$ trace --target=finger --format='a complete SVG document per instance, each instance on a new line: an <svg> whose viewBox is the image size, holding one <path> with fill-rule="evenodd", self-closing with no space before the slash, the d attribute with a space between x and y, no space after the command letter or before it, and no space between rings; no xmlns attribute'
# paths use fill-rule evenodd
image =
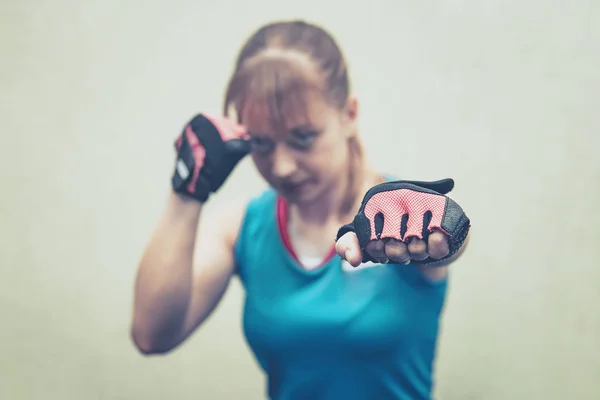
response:
<svg viewBox="0 0 600 400"><path fill-rule="evenodd" d="M369 242L365 247L365 251L378 263L386 264L389 260L385 252L385 242L382 240L377 240Z"/></svg>
<svg viewBox="0 0 600 400"><path fill-rule="evenodd" d="M408 264L411 259L409 252L405 243L399 241L394 239L389 239L385 245L385 253L388 258L395 263L404 264Z"/></svg>
<svg viewBox="0 0 600 400"><path fill-rule="evenodd" d="M427 252L427 242L424 240L412 237L410 240L408 246L408 250L411 259L419 261L426 259L429 256Z"/></svg>
<svg viewBox="0 0 600 400"><path fill-rule="evenodd" d="M245 126L231 119L228 119L228 120L230 124L230 128L234 133L236 137L241 138L245 137L247 134L247 130Z"/></svg>
<svg viewBox="0 0 600 400"><path fill-rule="evenodd" d="M436 259L440 259L447 256L449 253L449 247L448 240L447 236L443 233L436 230L429 235L427 248L430 257Z"/></svg>
<svg viewBox="0 0 600 400"><path fill-rule="evenodd" d="M353 266L356 267L361 264L362 260L362 254L357 236L354 232L346 232L336 243L335 248L338 255L344 259Z"/></svg>

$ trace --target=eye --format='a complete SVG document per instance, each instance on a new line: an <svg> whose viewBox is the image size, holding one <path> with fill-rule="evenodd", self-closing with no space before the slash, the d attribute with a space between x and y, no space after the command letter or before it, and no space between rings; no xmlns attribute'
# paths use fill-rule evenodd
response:
<svg viewBox="0 0 600 400"><path fill-rule="evenodd" d="M250 138L251 151L260 154L267 154L271 152L274 148L274 144L272 140L267 139L256 136Z"/></svg>
<svg viewBox="0 0 600 400"><path fill-rule="evenodd" d="M291 132L291 136L289 142L293 147L301 150L305 150L311 147L315 140L318 134L316 131L310 130L300 129L296 129Z"/></svg>

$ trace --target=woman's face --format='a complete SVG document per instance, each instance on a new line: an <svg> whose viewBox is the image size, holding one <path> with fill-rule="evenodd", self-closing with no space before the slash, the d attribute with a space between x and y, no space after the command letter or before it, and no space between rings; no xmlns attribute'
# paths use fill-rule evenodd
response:
<svg viewBox="0 0 600 400"><path fill-rule="evenodd" d="M331 190L340 186L336 183L348 176L349 160L349 151L348 140L355 133L356 101L352 99L343 110L333 107L317 92L306 95L302 107L286 107L286 103L293 103L297 106L298 97L289 102L284 98L279 100L277 110L270 110L268 105L253 103L243 108L241 116L251 138L252 158L260 173L269 184L291 203L302 204L310 203L320 199Z"/></svg>

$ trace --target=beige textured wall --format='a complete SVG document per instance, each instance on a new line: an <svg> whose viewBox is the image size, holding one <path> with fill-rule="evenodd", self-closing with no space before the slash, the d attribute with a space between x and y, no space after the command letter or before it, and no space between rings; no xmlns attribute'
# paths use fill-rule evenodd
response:
<svg viewBox="0 0 600 400"><path fill-rule="evenodd" d="M596 1L390 1L346 2L257 0L249 2L225 0L120 1L105 0L1 1L0 21L1 61L0 175L2 179L0 261L0 400L168 399L264 399L264 382L240 333L241 288L236 280L215 314L182 348L167 357L145 358L135 352L128 335L135 266L165 201L172 165L172 141L187 118L197 111L219 111L224 85L240 43L261 23L277 18L304 17L323 24L337 36L347 54L362 107L361 127L372 161L380 170L415 179L456 178L455 197L471 215L474 225L469 252L454 268L437 363L437 393L441 399L475 400L552 399L600 399L600 126L598 117L600 85L600 7ZM240 192L254 194L264 186L247 160L235 173L212 204Z"/></svg>

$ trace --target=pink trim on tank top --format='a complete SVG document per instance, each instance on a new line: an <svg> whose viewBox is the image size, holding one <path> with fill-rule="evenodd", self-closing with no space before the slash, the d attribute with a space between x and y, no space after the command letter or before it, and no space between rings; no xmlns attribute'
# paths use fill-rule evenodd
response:
<svg viewBox="0 0 600 400"><path fill-rule="evenodd" d="M281 240L286 250L290 255L299 265L304 267L292 246L288 230L288 209L287 202L282 197L278 196L276 202L276 219ZM335 245L334 243L330 251L320 264L314 268L304 268L307 270L316 270L322 267L326 264L336 255Z"/></svg>

